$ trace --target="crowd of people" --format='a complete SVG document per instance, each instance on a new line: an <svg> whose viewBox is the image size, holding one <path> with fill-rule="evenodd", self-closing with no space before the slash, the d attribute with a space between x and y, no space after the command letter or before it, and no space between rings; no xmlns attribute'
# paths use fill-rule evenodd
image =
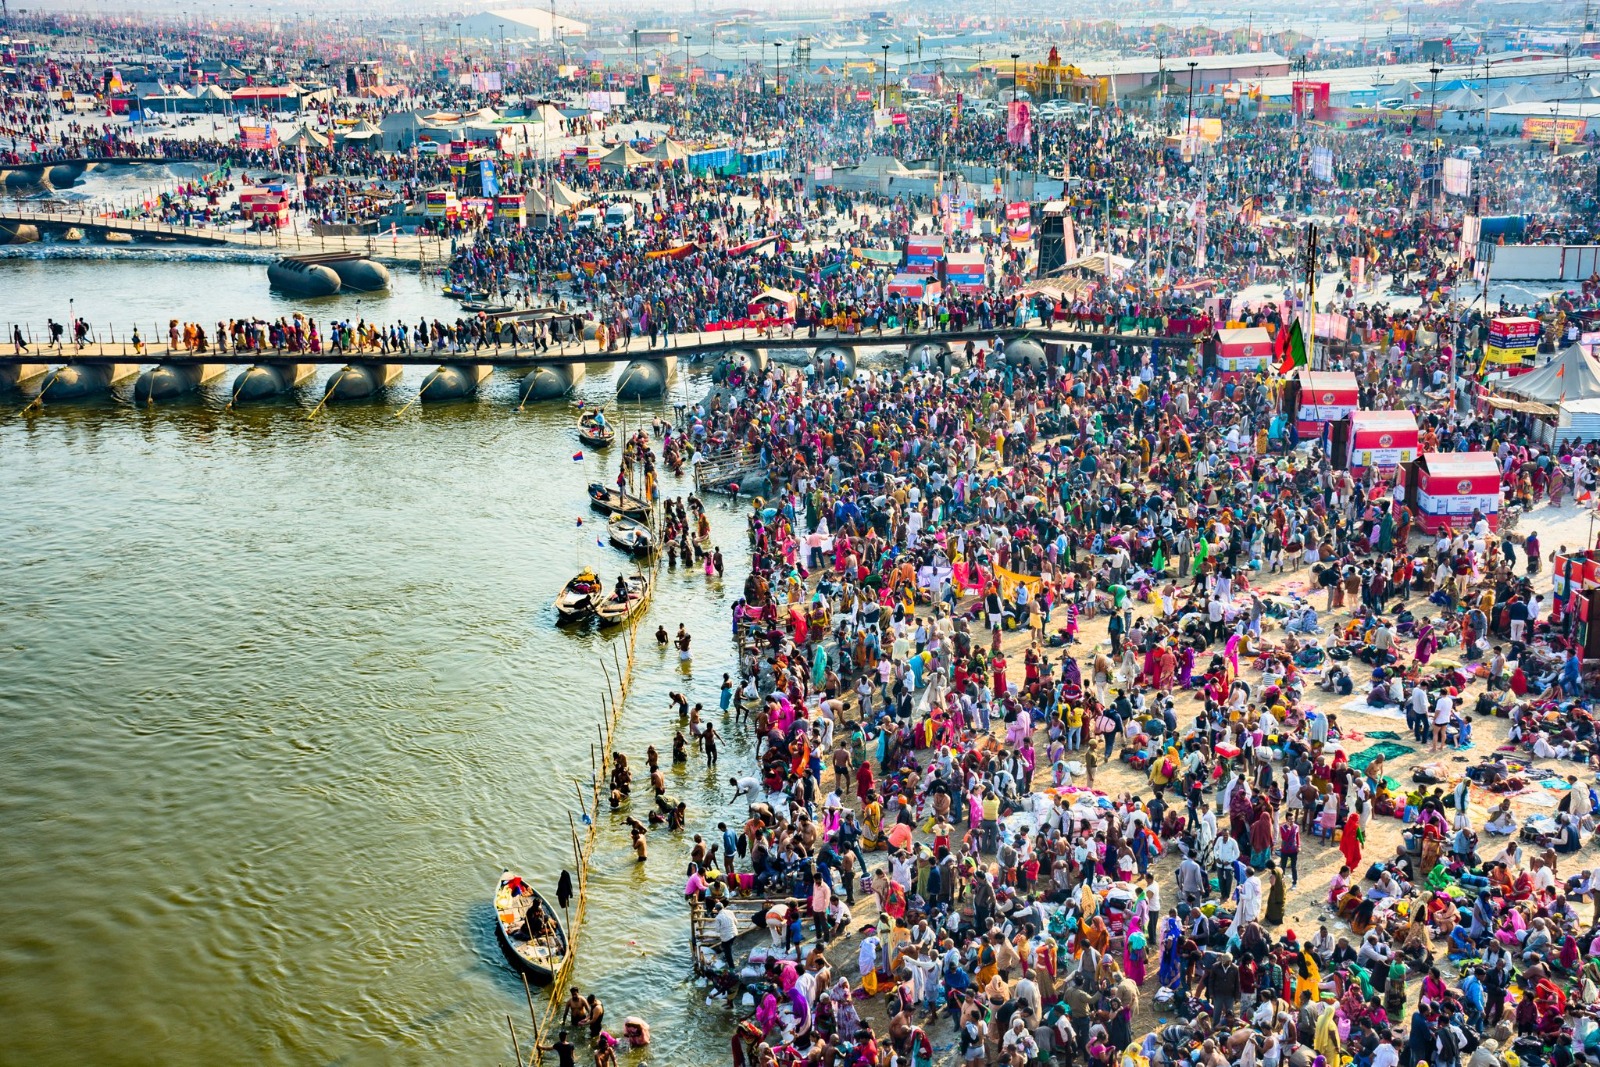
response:
<svg viewBox="0 0 1600 1067"><path fill-rule="evenodd" d="M758 770L735 783L749 813L696 840L686 892L717 919L703 966L752 1008L741 1054L763 1064L923 1064L952 1049L967 1063L1355 1063L1569 1063L1600 1038L1583 1007L1600 1001L1586 897L1600 903L1592 872L1559 865L1594 832L1600 799L1586 781L1534 765L1545 754L1587 764L1595 734L1581 701L1575 613L1532 585L1543 558L1538 538L1499 539L1481 513L1429 538L1388 470L1335 471L1320 449L1285 451L1266 432L1276 404L1268 383L1200 384L1155 354L1119 366L1072 359L1010 364L999 351L954 375L915 371L820 378L774 368L709 401L689 437L742 444L763 455L774 490L751 508L754 565L735 610L743 657L735 695L755 724ZM1512 489L1533 470L1546 480L1579 454L1545 455L1440 397L1422 416L1430 449L1496 451ZM1534 778L1562 786L1554 815L1513 815L1509 798ZM1417 747L1397 746L1367 719L1392 697ZM1373 398L1400 396L1403 368L1377 357ZM743 898L772 901L753 937L732 917ZM1484 718L1507 717L1509 749L1485 755ZM1357 670L1372 672L1370 704L1346 711ZM1376 820L1393 819L1393 848L1365 845ZM1403 785L1390 772L1425 744L1424 760Z"/></svg>

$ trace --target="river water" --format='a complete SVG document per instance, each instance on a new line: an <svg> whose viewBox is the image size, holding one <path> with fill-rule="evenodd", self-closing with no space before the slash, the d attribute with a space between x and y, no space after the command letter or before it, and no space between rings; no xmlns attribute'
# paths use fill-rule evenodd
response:
<svg viewBox="0 0 1600 1067"><path fill-rule="evenodd" d="M616 460L578 449L567 404L515 408L514 378L498 373L479 402L399 410L427 370L413 367L387 403L332 408L307 421L321 383L285 403L223 412L228 378L192 402L137 409L109 401L16 417L17 397L0 400L0 831L6 918L0 925L0 1018L5 1019L3 1063L509 1064L508 1013L528 1039L524 993L493 940L490 890L503 865L515 866L548 892L569 857L575 775L586 779L614 637L556 630L551 602L583 563L609 578L628 567L587 505L586 482L614 477ZM648 864L635 865L622 824L605 819L577 983L605 999L611 1024L638 1013L655 1027L649 1063L721 1062L727 1017L689 983L687 919L680 896L687 841L654 831ZM289 313L409 320L454 309L410 274L387 297L296 302L269 296L261 266L0 259L0 313L8 322L78 312L107 325ZM742 514L714 498L707 501L729 579L664 568L646 618L619 746L639 763L652 742L670 767L670 689L715 708L722 672L732 668L727 612L748 564ZM746 737L730 723L724 771L672 768L668 789L689 802L692 830L734 813L726 778L747 758ZM654 627L684 622L696 638L691 670L655 647ZM597 368L580 389L589 400L612 402L614 370ZM686 494L690 484L665 477L666 495Z"/></svg>

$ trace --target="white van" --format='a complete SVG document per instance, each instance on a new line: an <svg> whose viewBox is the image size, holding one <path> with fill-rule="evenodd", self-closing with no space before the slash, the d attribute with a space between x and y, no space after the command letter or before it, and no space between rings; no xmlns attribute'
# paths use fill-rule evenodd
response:
<svg viewBox="0 0 1600 1067"><path fill-rule="evenodd" d="M596 228L600 225L602 217L601 208L589 207L578 211L573 224L577 228Z"/></svg>
<svg viewBox="0 0 1600 1067"><path fill-rule="evenodd" d="M636 223L636 208L634 204L626 202L612 204L606 211L604 218L604 225L606 229L616 229L631 230Z"/></svg>

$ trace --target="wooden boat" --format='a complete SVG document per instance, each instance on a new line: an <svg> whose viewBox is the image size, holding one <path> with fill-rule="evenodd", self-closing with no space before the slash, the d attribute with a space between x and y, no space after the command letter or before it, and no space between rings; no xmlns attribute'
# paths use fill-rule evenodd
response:
<svg viewBox="0 0 1600 1067"><path fill-rule="evenodd" d="M592 446L601 447L609 446L614 441L615 433L614 429L608 425L598 422L592 413L585 413L580 419L578 425L578 435L581 441Z"/></svg>
<svg viewBox="0 0 1600 1067"><path fill-rule="evenodd" d="M627 493L609 488L600 483L590 483L588 487L592 509L607 514L616 514L640 521L644 521L649 517L650 509L648 503Z"/></svg>
<svg viewBox="0 0 1600 1067"><path fill-rule="evenodd" d="M603 585L593 571L586 568L569 581L557 599L555 605L559 617L563 621L584 619L592 615L603 594Z"/></svg>
<svg viewBox="0 0 1600 1067"><path fill-rule="evenodd" d="M550 984L567 954L567 941L559 913L536 891L513 872L502 872L494 897L497 938L510 964L536 984Z"/></svg>
<svg viewBox="0 0 1600 1067"><path fill-rule="evenodd" d="M655 541L653 533L645 524L622 515L612 515L608 524L610 542L615 546L636 555L647 555L654 546Z"/></svg>
<svg viewBox="0 0 1600 1067"><path fill-rule="evenodd" d="M615 625L628 621L642 609L648 599L651 589L651 584L647 575L632 575L623 579L626 589L626 598L619 600L614 593L609 594L595 607L595 614L602 625Z"/></svg>
<svg viewBox="0 0 1600 1067"><path fill-rule="evenodd" d="M452 283L443 288L443 296L466 301L482 301L487 299L488 294L486 290L476 289L457 283Z"/></svg>
<svg viewBox="0 0 1600 1067"><path fill-rule="evenodd" d="M476 313L496 314L509 312L515 310L511 305L491 303L479 300L473 300L462 303L462 308L466 311Z"/></svg>

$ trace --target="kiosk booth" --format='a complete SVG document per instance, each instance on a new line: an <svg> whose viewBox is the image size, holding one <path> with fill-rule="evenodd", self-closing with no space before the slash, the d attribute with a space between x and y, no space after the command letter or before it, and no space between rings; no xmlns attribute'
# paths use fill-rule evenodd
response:
<svg viewBox="0 0 1600 1067"><path fill-rule="evenodd" d="M985 289L987 269L985 257L980 253L948 253L944 261L945 283L960 292L981 292Z"/></svg>
<svg viewBox="0 0 1600 1067"><path fill-rule="evenodd" d="M1407 500L1415 505L1418 528L1433 535L1446 523L1458 530L1469 522L1474 510L1481 511L1492 529L1498 529L1498 513L1502 496L1499 466L1493 454L1486 452L1424 453L1407 465L1404 481Z"/></svg>
<svg viewBox="0 0 1600 1067"><path fill-rule="evenodd" d="M1320 438L1325 424L1339 422L1359 409L1358 386L1354 373L1341 371L1318 371L1302 366L1294 376L1285 382L1280 395L1280 411L1295 419L1300 440Z"/></svg>
<svg viewBox="0 0 1600 1067"><path fill-rule="evenodd" d="M924 275L937 275L945 255L943 237L914 236L906 238L904 273Z"/></svg>
<svg viewBox="0 0 1600 1067"><path fill-rule="evenodd" d="M1343 466L1354 474L1359 474L1369 467L1391 470L1415 459L1419 453L1419 429L1413 412L1406 411L1354 411L1341 424L1347 437L1347 447L1339 450L1336 431L1335 446L1331 454L1336 466L1343 457Z"/></svg>
<svg viewBox="0 0 1600 1067"><path fill-rule="evenodd" d="M1217 330L1215 364L1225 380L1235 380L1239 375L1256 373L1273 354L1272 337L1264 327L1243 327L1238 328L1222 328Z"/></svg>
<svg viewBox="0 0 1600 1067"><path fill-rule="evenodd" d="M931 302L937 299L942 290L941 282L936 278L931 276L907 273L900 273L893 276L886 286L886 295L924 302Z"/></svg>

